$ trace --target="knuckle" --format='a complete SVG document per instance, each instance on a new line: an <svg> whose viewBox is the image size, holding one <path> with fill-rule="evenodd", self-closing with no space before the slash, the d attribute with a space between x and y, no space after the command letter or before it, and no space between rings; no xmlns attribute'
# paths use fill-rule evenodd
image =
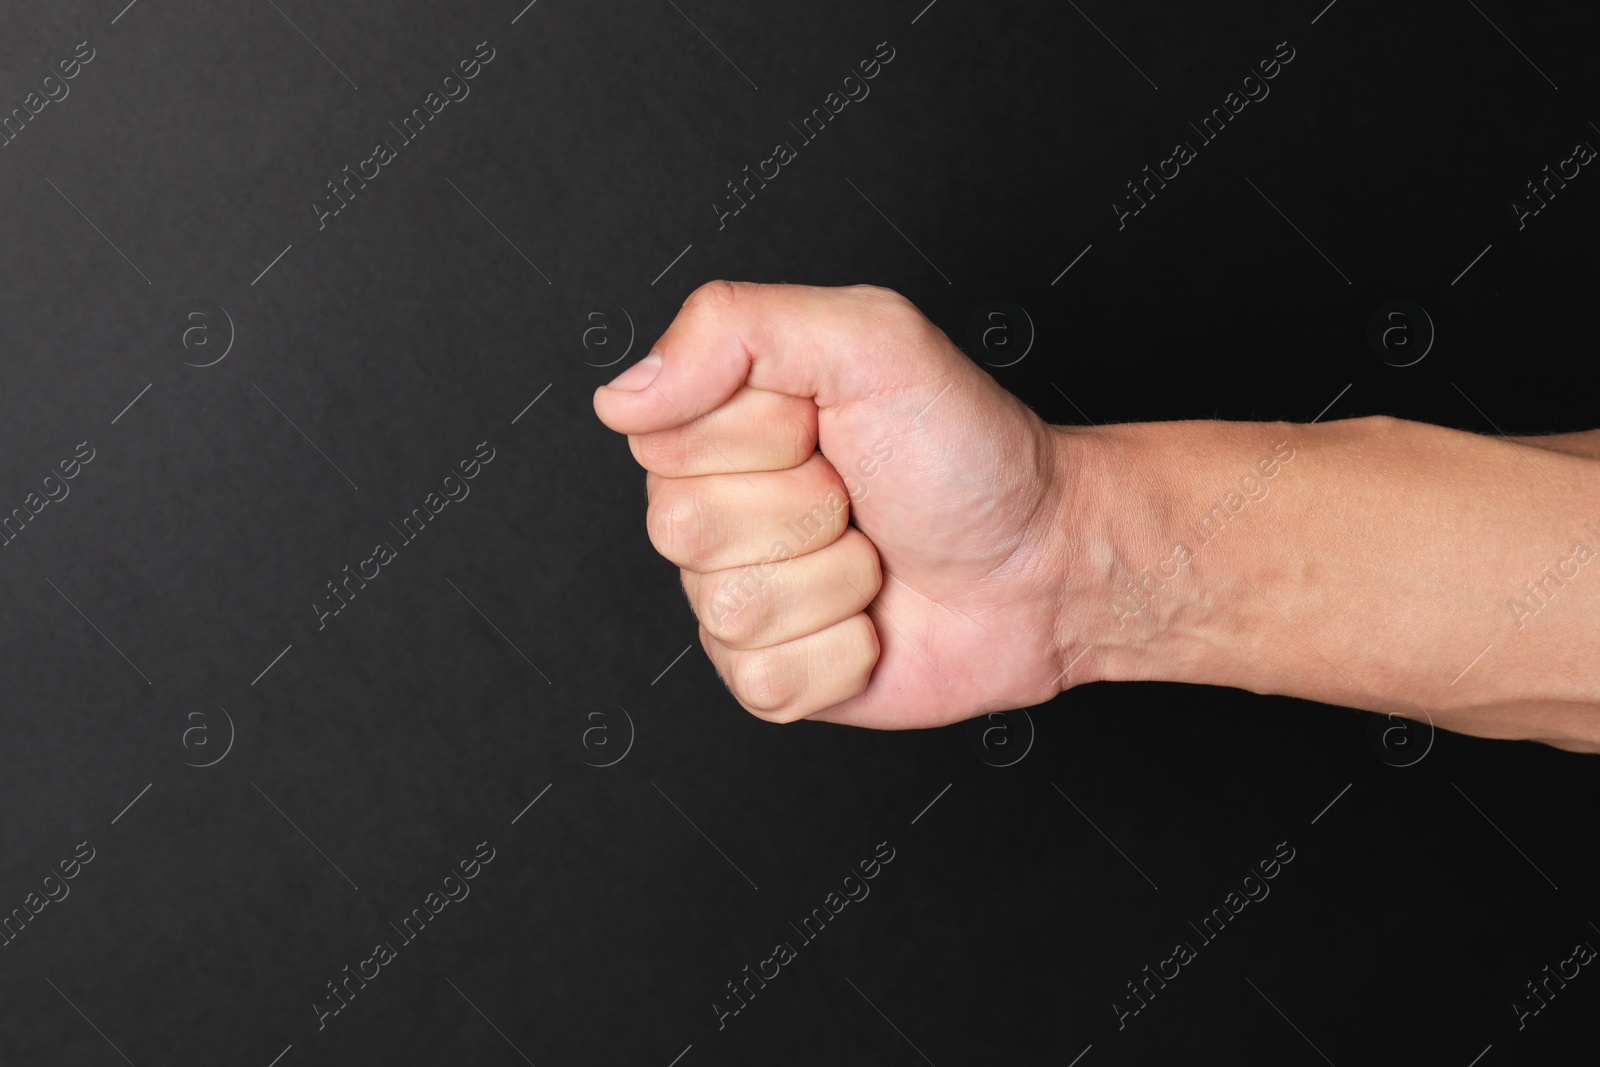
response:
<svg viewBox="0 0 1600 1067"><path fill-rule="evenodd" d="M808 464L806 497L809 501L796 526L815 535L827 535L824 544L832 543L849 528L850 495L840 475L827 460L819 455L814 455Z"/></svg>
<svg viewBox="0 0 1600 1067"><path fill-rule="evenodd" d="M854 683L851 688L854 696L865 690L882 652L876 626L864 612L854 617L853 623L857 631L854 637L854 643L859 651L854 659Z"/></svg>
<svg viewBox="0 0 1600 1067"><path fill-rule="evenodd" d="M730 687L741 703L755 714L763 717L779 715L791 702L794 696L792 677L785 667L781 653L774 650L756 650L742 652L735 656L730 666Z"/></svg>
<svg viewBox="0 0 1600 1067"><path fill-rule="evenodd" d="M889 288L871 285L862 287L869 307L875 316L892 323L901 323L924 320L925 316L912 300L899 292Z"/></svg>
<svg viewBox="0 0 1600 1067"><path fill-rule="evenodd" d="M851 583L858 585L868 604L874 600L882 589L883 577L880 558L875 545L864 535L856 531L862 546L853 568L854 573L852 577L860 580Z"/></svg>
<svg viewBox="0 0 1600 1067"><path fill-rule="evenodd" d="M702 558L710 537L706 529L708 518L695 493L681 490L659 489L653 494L647 509L646 522L648 536L659 554L682 567L693 569Z"/></svg>
<svg viewBox="0 0 1600 1067"><path fill-rule="evenodd" d="M817 432L813 421L809 422L803 419L798 419L787 422L785 444L787 452L783 457L790 467L800 466L816 454L817 440Z"/></svg>
<svg viewBox="0 0 1600 1067"><path fill-rule="evenodd" d="M738 297L739 286L732 281L717 279L705 283L694 290L684 302L683 309L715 309L732 305Z"/></svg>
<svg viewBox="0 0 1600 1067"><path fill-rule="evenodd" d="M914 350L948 344L948 336L908 299L882 308L878 320L885 333L885 343L896 351L909 347Z"/></svg>
<svg viewBox="0 0 1600 1067"><path fill-rule="evenodd" d="M888 287L869 284L859 284L854 288L867 299L883 306L894 304L911 305L911 301L897 290Z"/></svg>
<svg viewBox="0 0 1600 1067"><path fill-rule="evenodd" d="M747 567L727 576L719 583L703 582L698 592L697 616L715 639L729 648L744 649L754 646L764 631L768 618L769 595L765 595L767 582L761 577L756 567Z"/></svg>
<svg viewBox="0 0 1600 1067"><path fill-rule="evenodd" d="M647 434L629 437L630 448L636 461L645 469L669 476L686 469L691 456L689 443L680 426Z"/></svg>
<svg viewBox="0 0 1600 1067"><path fill-rule="evenodd" d="M862 644L865 651L864 664L865 674L870 675L881 655L881 645L876 625L868 615L862 612L860 625L862 632Z"/></svg>

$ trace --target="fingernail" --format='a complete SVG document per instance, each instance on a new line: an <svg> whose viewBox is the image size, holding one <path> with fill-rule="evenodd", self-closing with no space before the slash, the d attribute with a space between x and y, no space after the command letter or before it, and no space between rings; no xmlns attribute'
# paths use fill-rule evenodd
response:
<svg viewBox="0 0 1600 1067"><path fill-rule="evenodd" d="M653 350L644 358L629 368L608 384L608 388L623 391L639 391L649 386L659 372L662 365L662 357L659 352Z"/></svg>

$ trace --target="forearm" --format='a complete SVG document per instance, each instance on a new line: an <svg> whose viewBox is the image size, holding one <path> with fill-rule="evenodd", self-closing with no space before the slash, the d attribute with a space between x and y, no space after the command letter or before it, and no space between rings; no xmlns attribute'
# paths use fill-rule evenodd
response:
<svg viewBox="0 0 1600 1067"><path fill-rule="evenodd" d="M1545 740L1568 748L1600 747L1600 462L1577 454L1397 420L1374 417L1316 425L1204 422L1123 425L1061 434L1062 462L1080 465L1072 508L1094 498L1107 503L1063 521L1101 531L1089 556L1081 543L1064 652L1083 656L1080 678L1169 680L1222 685L1434 720L1436 725L1484 736ZM1097 609L1085 592L1098 586L1104 604Z"/></svg>

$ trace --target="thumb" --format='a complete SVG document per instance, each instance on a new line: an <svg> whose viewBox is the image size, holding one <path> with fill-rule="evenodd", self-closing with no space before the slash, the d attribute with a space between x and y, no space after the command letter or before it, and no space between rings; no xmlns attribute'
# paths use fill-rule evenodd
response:
<svg viewBox="0 0 1600 1067"><path fill-rule="evenodd" d="M623 434L642 435L685 424L725 403L742 386L813 399L822 410L948 373L950 368L920 360L914 368L895 356L934 327L908 300L889 289L862 285L838 288L722 281L709 282L693 292L650 353L611 383L596 390L594 410L606 426Z"/></svg>

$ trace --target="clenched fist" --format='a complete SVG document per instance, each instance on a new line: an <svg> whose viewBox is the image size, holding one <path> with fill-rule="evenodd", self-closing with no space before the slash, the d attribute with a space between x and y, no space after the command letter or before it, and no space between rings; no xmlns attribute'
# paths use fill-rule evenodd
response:
<svg viewBox="0 0 1600 1067"><path fill-rule="evenodd" d="M595 394L595 409L605 425L627 435L634 456L647 471L647 531L656 550L679 568L706 653L741 705L763 719L783 723L803 718L881 728L925 727L1045 701L1060 691L1069 661L1060 622L1063 585L1074 554L1059 521L1075 480L1063 461L1062 437L977 367L908 301L894 292L870 286L826 288L717 281L695 291L650 354Z"/></svg>
<svg viewBox="0 0 1600 1067"><path fill-rule="evenodd" d="M713 282L695 291L650 354L594 396L600 419L625 435L647 474L649 535L658 551L679 567L708 655L743 707L771 722L806 718L878 728L935 727L988 711L1040 704L1066 687L1096 680L1165 680L1233 687L1394 714L1485 737L1538 739L1564 748L1600 752L1600 570L1600 432L1500 439L1378 416L1310 424L1196 421L1051 428L976 366L905 299L888 290ZM1440 551L1439 530L1450 530L1472 553Z"/></svg>

